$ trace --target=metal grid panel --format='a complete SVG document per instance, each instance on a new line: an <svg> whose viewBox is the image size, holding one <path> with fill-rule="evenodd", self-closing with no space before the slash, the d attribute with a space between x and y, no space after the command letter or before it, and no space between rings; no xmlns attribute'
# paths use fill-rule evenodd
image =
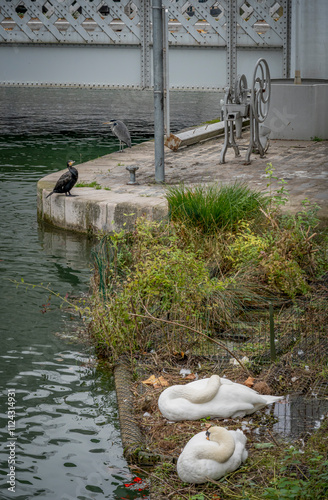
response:
<svg viewBox="0 0 328 500"><path fill-rule="evenodd" d="M200 45L225 46L228 42L231 30L236 32L232 34L238 47L270 47L281 48L286 44L287 22L289 13L287 8L288 0L264 0L260 3L256 0L238 0L237 5L235 1L227 0L209 0L205 3L200 0L163 0L163 4L169 11L170 16L169 27L171 45Z"/></svg>
<svg viewBox="0 0 328 500"><path fill-rule="evenodd" d="M1 3L0 10L0 42L39 43L81 43L114 44L140 44L140 37L139 0L122 0L118 3L112 0L100 0L92 2L88 0L63 0L59 1L51 0L11 0Z"/></svg>
<svg viewBox="0 0 328 500"><path fill-rule="evenodd" d="M149 88L151 84L151 51L152 43L151 0L7 0L0 3L0 45L19 44L28 44L35 47L41 44L61 45L115 46L134 47L140 49L140 88ZM181 49L194 47L227 49L226 69L229 87L234 80L237 73L237 49L245 49L245 55L249 49L270 49L282 54L282 77L289 77L290 59L290 40L291 0L162 0L163 7L168 10L168 43L173 48ZM217 61L218 71L223 72L221 53L219 51Z"/></svg>
<svg viewBox="0 0 328 500"><path fill-rule="evenodd" d="M8 0L0 5L0 42L73 43L126 44L144 44L144 33L150 33L149 13L150 9L150 0L60 0ZM235 35L237 46L254 47L278 47L287 50L288 0L264 0L260 2L256 0L240 0L236 1L224 0L163 0L163 6L169 10L169 44L174 45L215 46L226 46L230 32L228 18L229 8L237 22Z"/></svg>
<svg viewBox="0 0 328 500"><path fill-rule="evenodd" d="M196 0L179 0L175 1L171 0L163 0L163 6L169 10L169 41L171 45L198 45L225 46L227 37L226 28L226 19L225 15L226 9L226 1L209 0L205 4Z"/></svg>

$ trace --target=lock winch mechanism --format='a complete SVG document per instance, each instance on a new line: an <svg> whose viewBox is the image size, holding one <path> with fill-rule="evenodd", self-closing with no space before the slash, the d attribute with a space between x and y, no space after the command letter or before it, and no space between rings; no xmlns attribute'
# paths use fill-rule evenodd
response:
<svg viewBox="0 0 328 500"><path fill-rule="evenodd" d="M268 114L270 102L271 88L270 71L267 63L265 59L261 58L257 62L254 70L251 88L248 88L247 80L245 75L238 75L235 81L233 88L229 87L225 88L225 96L222 106L221 113L225 126L225 138L220 157L220 164L225 163L225 157L228 147L233 147L236 157L240 156L239 148L235 139L241 138L243 120L250 119L250 142L246 153L245 164L249 164L251 153L255 151L259 152L260 157L264 157L269 145L269 141L268 137L270 130L266 127L260 128L260 124L264 122Z"/></svg>

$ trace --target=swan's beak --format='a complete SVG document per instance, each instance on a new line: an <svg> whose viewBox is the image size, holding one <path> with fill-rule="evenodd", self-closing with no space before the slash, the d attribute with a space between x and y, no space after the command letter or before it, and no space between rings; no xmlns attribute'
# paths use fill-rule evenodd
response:
<svg viewBox="0 0 328 500"><path fill-rule="evenodd" d="M206 434L206 439L209 440L210 440L210 432L208 431L207 430L205 436Z"/></svg>

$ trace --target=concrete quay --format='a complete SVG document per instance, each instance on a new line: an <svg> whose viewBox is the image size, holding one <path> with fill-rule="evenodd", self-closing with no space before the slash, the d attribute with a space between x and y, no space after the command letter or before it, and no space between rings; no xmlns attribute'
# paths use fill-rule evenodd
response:
<svg viewBox="0 0 328 500"><path fill-rule="evenodd" d="M274 176L288 182L285 186L289 192L289 202L283 209L295 212L302 208L302 201L306 199L320 206L319 216L323 221L328 222L328 141L300 141L272 140L265 158L261 158L256 154L251 154L251 165L245 165L245 155L249 139L249 132L245 131L239 143L241 156L236 158L232 149L228 149L225 164L219 164L220 154L224 138L215 138L180 149L174 152L165 147L165 186L154 182L154 141L145 142L126 150L122 153L116 152L76 166L79 172L79 183L84 183L86 187L73 187L72 196L54 194L46 200L46 196L51 191L61 172L51 174L39 180L37 188L38 208L38 218L55 226L84 233L94 233L100 231L119 231L124 228L131 229L137 217L144 214L150 219L157 220L166 216L168 211L165 196L166 186L182 183L188 186L199 184L245 182L252 188L263 192L268 191L268 179L265 173L266 165L271 162L274 169ZM131 165L137 165L136 180L138 184L129 186L130 174L125 168ZM281 187L275 180L270 188L274 191ZM93 182L97 183L96 187L87 187Z"/></svg>

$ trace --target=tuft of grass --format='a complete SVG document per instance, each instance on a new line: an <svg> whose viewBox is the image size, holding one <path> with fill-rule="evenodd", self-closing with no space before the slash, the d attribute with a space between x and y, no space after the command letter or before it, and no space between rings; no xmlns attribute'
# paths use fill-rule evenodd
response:
<svg viewBox="0 0 328 500"><path fill-rule="evenodd" d="M221 122L220 118L216 118L218 119L215 119L203 122L203 124L207 124L205 125L217 123Z"/></svg>
<svg viewBox="0 0 328 500"><path fill-rule="evenodd" d="M237 181L234 184L221 186L216 185L206 186L201 185L191 188L181 185L167 188L166 196L169 206L171 219L176 222L182 223L187 226L197 228L204 234L212 234L218 231L235 231L242 220L253 220L264 217L260 208L266 208L269 202L269 198L265 195L251 189L246 185Z"/></svg>
<svg viewBox="0 0 328 500"><path fill-rule="evenodd" d="M101 185L96 181L93 181L89 183L83 182L77 183L75 187L89 187L97 189L97 190L102 189Z"/></svg>

